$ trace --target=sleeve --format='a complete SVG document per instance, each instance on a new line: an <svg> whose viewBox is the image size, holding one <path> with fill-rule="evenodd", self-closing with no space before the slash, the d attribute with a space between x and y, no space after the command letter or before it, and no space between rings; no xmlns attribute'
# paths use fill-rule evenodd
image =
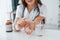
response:
<svg viewBox="0 0 60 40"><path fill-rule="evenodd" d="M44 5L43 4L40 8L40 16L42 16L46 18L47 10L46 6Z"/></svg>
<svg viewBox="0 0 60 40"><path fill-rule="evenodd" d="M17 8L16 15L16 17L21 18L22 14L23 8L20 4Z"/></svg>

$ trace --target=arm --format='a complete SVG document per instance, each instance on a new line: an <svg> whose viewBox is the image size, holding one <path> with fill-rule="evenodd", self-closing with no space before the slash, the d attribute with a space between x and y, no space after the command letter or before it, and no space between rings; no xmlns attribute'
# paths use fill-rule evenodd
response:
<svg viewBox="0 0 60 40"><path fill-rule="evenodd" d="M15 25L16 27L17 22L19 19L20 18L16 18L14 22L14 30L16 31Z"/></svg>
<svg viewBox="0 0 60 40"><path fill-rule="evenodd" d="M34 31L35 27L36 24L40 23L40 22L42 22L43 19L45 18L43 16L39 16L35 18L35 20L31 24L30 21L28 21L27 19L26 20L28 23L26 23L27 24L24 31L25 31L25 33L29 34L29 35L32 34L32 32ZM27 28L27 29L26 29ZM27 31L26 31L27 30Z"/></svg>

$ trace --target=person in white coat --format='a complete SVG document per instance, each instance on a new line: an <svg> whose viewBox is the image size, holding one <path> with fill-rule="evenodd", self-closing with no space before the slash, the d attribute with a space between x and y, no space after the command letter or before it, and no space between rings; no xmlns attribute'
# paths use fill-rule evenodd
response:
<svg viewBox="0 0 60 40"><path fill-rule="evenodd" d="M33 30L34 32L36 28L37 27L35 26L39 24L40 26L40 24L45 22L46 14L46 6L43 4L42 4L41 0L21 0L22 4L21 4L17 7L16 16L14 23L14 28L17 32L18 31L23 28L24 28L25 33L30 34L32 34ZM15 26L17 26L18 30L17 30Z"/></svg>

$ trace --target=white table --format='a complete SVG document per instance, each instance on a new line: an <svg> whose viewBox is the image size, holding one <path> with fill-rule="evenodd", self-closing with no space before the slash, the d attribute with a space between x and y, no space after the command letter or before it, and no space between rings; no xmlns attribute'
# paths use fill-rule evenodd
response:
<svg viewBox="0 0 60 40"><path fill-rule="evenodd" d="M39 36L41 37L34 35L27 35L22 32L13 32L9 33L5 32L6 31L0 28L0 40L60 40L60 30L58 30L46 29L45 30L44 36Z"/></svg>

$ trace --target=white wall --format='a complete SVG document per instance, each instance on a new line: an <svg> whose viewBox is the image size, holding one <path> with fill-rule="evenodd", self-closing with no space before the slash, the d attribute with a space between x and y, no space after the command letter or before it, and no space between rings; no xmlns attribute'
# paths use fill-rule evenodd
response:
<svg viewBox="0 0 60 40"><path fill-rule="evenodd" d="M11 0L0 0L0 26L5 24L5 22L9 17L9 15L7 15L11 10L12 12L12 9Z"/></svg>
<svg viewBox="0 0 60 40"><path fill-rule="evenodd" d="M46 15L47 19L46 23L49 24L53 24L57 25L58 23L58 10L59 0L42 0L43 2L47 7L47 17Z"/></svg>

